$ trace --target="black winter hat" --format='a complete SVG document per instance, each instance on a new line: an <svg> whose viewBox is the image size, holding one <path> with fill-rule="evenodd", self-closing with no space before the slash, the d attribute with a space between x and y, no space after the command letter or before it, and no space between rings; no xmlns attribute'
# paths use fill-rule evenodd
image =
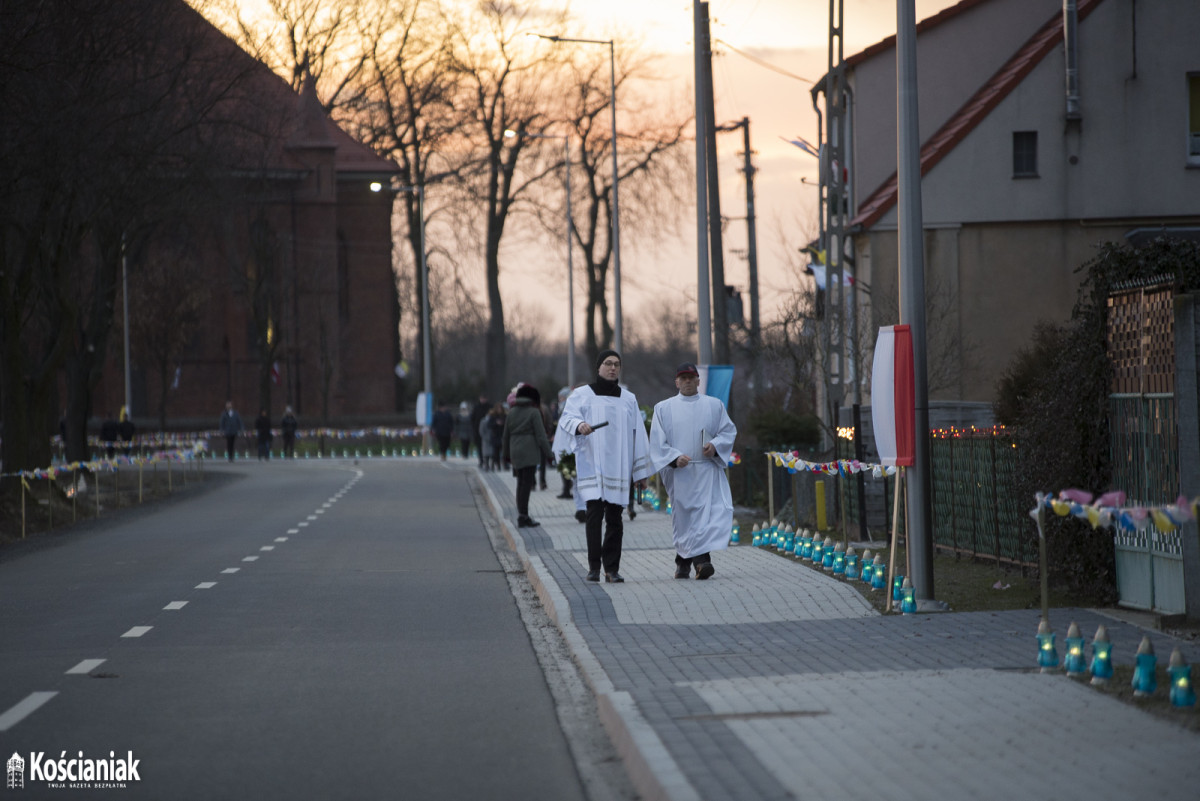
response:
<svg viewBox="0 0 1200 801"><path fill-rule="evenodd" d="M614 356L619 360L621 360L621 356L617 351L609 349L599 352L596 362L596 369L598 370L604 361L610 356Z"/></svg>
<svg viewBox="0 0 1200 801"><path fill-rule="evenodd" d="M540 393L532 384L522 384L516 391L517 398L529 398L535 406L540 404Z"/></svg>

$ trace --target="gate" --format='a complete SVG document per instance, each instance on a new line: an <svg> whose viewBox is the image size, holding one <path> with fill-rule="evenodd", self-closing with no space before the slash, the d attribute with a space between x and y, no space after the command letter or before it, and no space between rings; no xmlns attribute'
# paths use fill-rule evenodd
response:
<svg viewBox="0 0 1200 801"><path fill-rule="evenodd" d="M1121 287L1108 297L1108 351L1113 370L1109 407L1114 487L1126 491L1129 505L1157 505L1174 502L1179 490L1179 467L1175 396L1174 283L1161 278ZM1163 532L1150 523L1144 530L1125 531L1118 528L1115 537L1116 574L1121 605L1169 614L1185 613L1184 582L1181 531Z"/></svg>

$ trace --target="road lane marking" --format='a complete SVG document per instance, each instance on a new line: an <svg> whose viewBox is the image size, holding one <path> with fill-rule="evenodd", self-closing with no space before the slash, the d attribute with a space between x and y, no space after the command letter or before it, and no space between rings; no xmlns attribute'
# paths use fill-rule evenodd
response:
<svg viewBox="0 0 1200 801"><path fill-rule="evenodd" d="M300 533L298 528L287 529L287 534L296 534Z"/></svg>
<svg viewBox="0 0 1200 801"><path fill-rule="evenodd" d="M305 518L309 521L314 521L318 519L315 515L310 515Z"/></svg>
<svg viewBox="0 0 1200 801"><path fill-rule="evenodd" d="M210 589L215 586L216 586L217 582L202 582L196 586L195 589Z"/></svg>
<svg viewBox="0 0 1200 801"><path fill-rule="evenodd" d="M272 545L268 545L266 546L262 546L260 547L260 551L273 551L276 547Z"/></svg>
<svg viewBox="0 0 1200 801"><path fill-rule="evenodd" d="M143 636L153 628L152 626L135 626L122 635L123 638L134 638Z"/></svg>
<svg viewBox="0 0 1200 801"><path fill-rule="evenodd" d="M251 562L256 561L260 558L257 556L246 556L248 557L244 557L242 561L247 562Z"/></svg>
<svg viewBox="0 0 1200 801"><path fill-rule="evenodd" d="M0 732L5 732L42 706L58 693L55 691L36 691L0 715Z"/></svg>
<svg viewBox="0 0 1200 801"><path fill-rule="evenodd" d="M286 542L288 541L288 537L276 537L274 541L277 542Z"/></svg>
<svg viewBox="0 0 1200 801"><path fill-rule="evenodd" d="M172 611L179 610L186 606L188 602L186 601L174 601L166 605L163 609Z"/></svg>
<svg viewBox="0 0 1200 801"><path fill-rule="evenodd" d="M78 664L65 672L67 674L87 674L107 660L103 659L87 659L82 661Z"/></svg>
<svg viewBox="0 0 1200 801"><path fill-rule="evenodd" d="M232 574L240 571L240 568L235 567L233 568L228 568L223 570L221 574Z"/></svg>
<svg viewBox="0 0 1200 801"><path fill-rule="evenodd" d="M306 521L305 521L298 523L299 528L300 527L306 527L310 524Z"/></svg>

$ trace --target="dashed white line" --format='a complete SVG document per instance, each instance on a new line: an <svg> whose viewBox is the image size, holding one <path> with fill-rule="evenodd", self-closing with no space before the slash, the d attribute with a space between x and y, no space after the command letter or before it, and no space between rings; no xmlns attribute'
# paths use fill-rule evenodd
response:
<svg viewBox="0 0 1200 801"><path fill-rule="evenodd" d="M196 585L195 589L210 589L215 586L216 586L217 582L201 582L200 584Z"/></svg>
<svg viewBox="0 0 1200 801"><path fill-rule="evenodd" d="M36 691L0 715L0 732L6 731L43 705L56 695L57 691Z"/></svg>
<svg viewBox="0 0 1200 801"><path fill-rule="evenodd" d="M183 609L182 608L187 605L188 601L175 601L169 603L162 609L172 611Z"/></svg>
<svg viewBox="0 0 1200 801"><path fill-rule="evenodd" d="M317 519L316 515L310 515L305 518L309 521L313 521L317 520ZM305 525L302 522L301 525Z"/></svg>
<svg viewBox="0 0 1200 801"><path fill-rule="evenodd" d="M300 527L306 527L310 524L306 521L298 523L299 528Z"/></svg>
<svg viewBox="0 0 1200 801"><path fill-rule="evenodd" d="M282 543L282 542L286 542L288 541L288 537L276 537L274 541Z"/></svg>
<svg viewBox="0 0 1200 801"><path fill-rule="evenodd" d="M153 628L152 626L134 626L122 635L122 638L135 638L143 636Z"/></svg>
<svg viewBox="0 0 1200 801"><path fill-rule="evenodd" d="M227 568L222 571L221 570L222 574L232 574L240 571L240 568L235 567L233 568Z"/></svg>
<svg viewBox="0 0 1200 801"><path fill-rule="evenodd" d="M289 534L298 534L300 529L296 528L292 528L287 530L288 535Z"/></svg>
<svg viewBox="0 0 1200 801"><path fill-rule="evenodd" d="M107 660L103 659L87 659L82 661L75 666L64 672L67 674L87 674Z"/></svg>
<svg viewBox="0 0 1200 801"><path fill-rule="evenodd" d="M251 562L256 561L260 558L257 556L246 556L248 557L244 557L242 561L247 562Z"/></svg>
<svg viewBox="0 0 1200 801"><path fill-rule="evenodd" d="M268 545L266 546L261 546L260 549L262 551L273 551L276 547L272 545Z"/></svg>

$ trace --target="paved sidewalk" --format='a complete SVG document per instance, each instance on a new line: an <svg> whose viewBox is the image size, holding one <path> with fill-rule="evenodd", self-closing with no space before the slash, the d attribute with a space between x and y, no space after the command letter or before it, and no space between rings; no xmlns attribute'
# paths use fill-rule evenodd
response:
<svg viewBox="0 0 1200 801"><path fill-rule="evenodd" d="M1035 666L1039 611L881 616L847 583L747 545L714 554L715 576L708 581L675 580L669 515L646 511L625 522L622 584L586 583L586 544L571 501L555 498L562 481L550 473L548 491L534 491L529 512L542 526L517 529L512 475L494 472L479 474L509 538L593 688L602 718L645 799L859 799L873 801L916 799L1195 799L1200 781L1200 736L1057 674L1040 675ZM1100 623L1108 627L1117 663L1131 664L1142 635L1150 633L1162 668L1177 643L1190 664L1200 663L1200 648L1083 608L1050 611L1061 654L1067 626L1075 620L1089 641Z"/></svg>

